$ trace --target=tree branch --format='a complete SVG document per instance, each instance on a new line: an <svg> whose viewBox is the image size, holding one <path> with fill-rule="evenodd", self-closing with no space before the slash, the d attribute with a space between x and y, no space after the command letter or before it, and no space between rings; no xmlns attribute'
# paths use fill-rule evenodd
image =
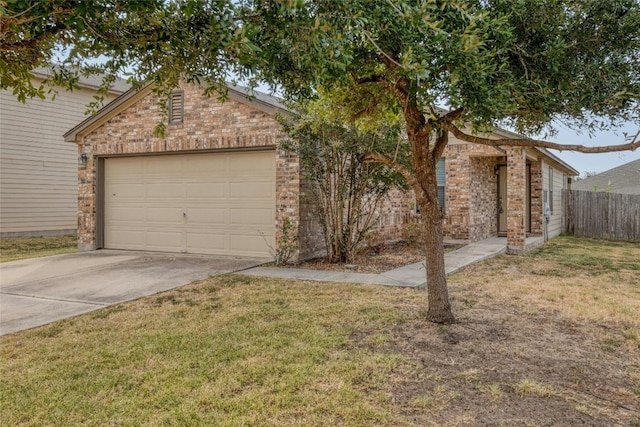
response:
<svg viewBox="0 0 640 427"><path fill-rule="evenodd" d="M402 65L396 61L379 47L378 45L369 34L367 30L363 31L363 32L366 37L375 47L379 52L380 53L390 61L402 69Z"/></svg>
<svg viewBox="0 0 640 427"><path fill-rule="evenodd" d="M372 76L359 78L355 80L356 84L361 85L359 84L374 83L383 83L388 84L389 82L384 76L378 75L374 75Z"/></svg>
<svg viewBox="0 0 640 427"><path fill-rule="evenodd" d="M562 144L545 141L526 138L514 138L492 139L476 136L468 135L450 123L446 122L442 123L443 129L450 131L453 135L459 139L467 142L497 147L503 146L520 147L532 147L552 149L563 151L574 151L584 153L603 153L623 151L629 150L633 151L640 148L640 141L637 137L629 143L609 146L596 146L592 147L578 144Z"/></svg>
<svg viewBox="0 0 640 427"><path fill-rule="evenodd" d="M432 155L434 159L434 163L438 161L442 155L448 143L448 131L443 131L441 135L436 135L436 141L432 150Z"/></svg>
<svg viewBox="0 0 640 427"><path fill-rule="evenodd" d="M58 24L53 24L55 25L45 28L43 31L31 38L25 39L15 42L4 42L0 43L0 51L5 52L13 52L18 51L33 50L36 46L44 41L48 38L67 29L66 25Z"/></svg>
<svg viewBox="0 0 640 427"><path fill-rule="evenodd" d="M392 168L402 175L406 180L409 185L413 188L418 188L418 183L414 176L409 170L399 163L395 161L391 158L382 154L374 152L368 152L363 155L361 155L359 159L364 162L377 162L388 166Z"/></svg>
<svg viewBox="0 0 640 427"><path fill-rule="evenodd" d="M449 121L447 122L452 122L456 120L461 116L464 111L464 107L460 107L456 109L448 112L448 113L443 116L444 120Z"/></svg>

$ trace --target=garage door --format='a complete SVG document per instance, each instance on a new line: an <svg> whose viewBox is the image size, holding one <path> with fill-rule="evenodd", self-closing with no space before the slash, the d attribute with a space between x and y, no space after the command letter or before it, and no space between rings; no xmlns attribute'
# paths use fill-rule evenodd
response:
<svg viewBox="0 0 640 427"><path fill-rule="evenodd" d="M219 153L111 158L105 158L104 248L190 253L257 256L269 256L275 241L275 155L273 151Z"/></svg>

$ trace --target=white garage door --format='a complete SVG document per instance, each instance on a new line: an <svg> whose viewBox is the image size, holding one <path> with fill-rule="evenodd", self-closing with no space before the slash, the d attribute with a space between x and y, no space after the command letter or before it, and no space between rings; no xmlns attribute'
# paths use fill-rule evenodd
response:
<svg viewBox="0 0 640 427"><path fill-rule="evenodd" d="M213 153L115 158L105 158L104 248L191 253L256 256L270 256L270 246L274 248L275 236L275 155L273 151Z"/></svg>

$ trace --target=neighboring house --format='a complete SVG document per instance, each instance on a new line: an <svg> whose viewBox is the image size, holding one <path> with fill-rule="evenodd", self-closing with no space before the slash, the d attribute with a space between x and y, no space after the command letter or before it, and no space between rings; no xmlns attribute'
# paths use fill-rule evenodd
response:
<svg viewBox="0 0 640 427"><path fill-rule="evenodd" d="M289 113L276 98L256 93L253 97L241 89L230 87L226 103L202 95L201 86L187 85L171 94L165 139L153 136L154 127L163 119L150 85L138 92L131 90L65 134L65 140L78 144L78 156L86 156L86 163L79 165L78 240L80 251L104 248L232 255L271 256L285 220L299 226L299 256L302 260L323 251L324 242L305 195L305 182L300 178L299 160L295 155L277 149L277 142L285 137L274 115ZM512 250L526 250L528 236L543 236L545 232L544 208L546 199L549 210L548 236L560 233L560 191L577 172L545 150L512 148L502 149L463 143L452 138L438 172L441 200L444 205L446 234L454 238L472 241L505 234ZM396 194L381 210L381 230L396 232L409 221L415 204L411 195L400 197Z"/></svg>
<svg viewBox="0 0 640 427"><path fill-rule="evenodd" d="M640 159L638 159L601 173L588 178L576 181L572 184L572 189L576 190L617 193L624 194L640 194Z"/></svg>
<svg viewBox="0 0 640 427"><path fill-rule="evenodd" d="M0 237L17 236L71 234L76 232L78 218L77 211L77 149L64 141L63 133L86 117L87 105L92 101L100 82L96 79L81 79L79 83L80 89L69 92L60 87L55 100L28 99L26 103L19 102L11 92L6 90L0 91ZM47 70L38 70L34 73L34 83L38 85L47 78ZM111 100L128 89L120 80L113 89Z"/></svg>

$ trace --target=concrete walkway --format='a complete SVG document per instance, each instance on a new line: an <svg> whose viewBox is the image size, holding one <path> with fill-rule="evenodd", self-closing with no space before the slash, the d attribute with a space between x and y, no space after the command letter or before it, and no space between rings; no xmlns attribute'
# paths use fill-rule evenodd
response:
<svg viewBox="0 0 640 427"><path fill-rule="evenodd" d="M339 282L382 285L389 286L411 287L420 288L426 286L426 275L424 262L419 262L379 274L355 273L289 268L267 267L257 267L242 271L238 274L262 277ZM445 254L445 269L447 275L452 274L467 266L496 256L506 252L507 244L506 238L495 237L478 242L471 243L457 250Z"/></svg>

